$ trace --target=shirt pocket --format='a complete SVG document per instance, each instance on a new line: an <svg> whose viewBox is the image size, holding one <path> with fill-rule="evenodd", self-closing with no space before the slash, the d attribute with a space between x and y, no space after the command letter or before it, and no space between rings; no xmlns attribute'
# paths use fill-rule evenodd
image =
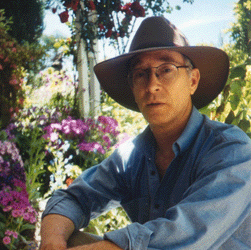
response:
<svg viewBox="0 0 251 250"><path fill-rule="evenodd" d="M149 219L150 200L149 197L139 197L141 198L136 198L127 202L121 203L122 206L128 215L132 222L137 222L142 224L148 221Z"/></svg>

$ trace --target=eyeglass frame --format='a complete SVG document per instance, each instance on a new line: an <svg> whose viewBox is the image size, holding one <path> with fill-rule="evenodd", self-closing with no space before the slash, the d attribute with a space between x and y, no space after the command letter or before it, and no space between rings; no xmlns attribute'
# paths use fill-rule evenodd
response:
<svg viewBox="0 0 251 250"><path fill-rule="evenodd" d="M134 69L129 72L127 77L129 81L129 82L133 87L133 79L132 81L133 77L131 76L130 78L130 74L134 72L132 71L141 70L148 73L148 74L150 73L146 71L149 71L151 69L156 69L155 72L156 77L158 78L158 72L157 74L159 67L160 67L166 64L168 64L174 66L177 70L178 73L178 69L181 68L187 68L193 69L193 67L191 68L191 66L186 65L176 66L175 64L168 62L164 63L163 63L156 67L149 67L146 69L138 68Z"/></svg>

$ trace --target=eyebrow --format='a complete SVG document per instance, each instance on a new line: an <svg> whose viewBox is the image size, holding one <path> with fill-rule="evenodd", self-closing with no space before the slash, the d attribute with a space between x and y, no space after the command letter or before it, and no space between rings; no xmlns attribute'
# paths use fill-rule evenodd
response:
<svg viewBox="0 0 251 250"><path fill-rule="evenodd" d="M130 61L130 67L129 67L131 71L136 66L142 62L144 61L142 60L140 60L139 56L141 55L137 55L133 57ZM167 62L181 64L185 62L181 62L173 61L175 60L171 57L167 55L159 55L161 56L157 59L163 61L163 62Z"/></svg>

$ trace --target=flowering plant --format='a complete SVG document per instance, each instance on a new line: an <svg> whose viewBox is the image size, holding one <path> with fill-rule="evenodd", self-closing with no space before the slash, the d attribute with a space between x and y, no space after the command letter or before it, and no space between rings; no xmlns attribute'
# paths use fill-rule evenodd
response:
<svg viewBox="0 0 251 250"><path fill-rule="evenodd" d="M16 40L9 36L7 32L10 28L11 21L5 19L3 10L0 10L0 90L0 126L5 127L8 123L12 114L18 110L18 108L22 107L24 98L21 89L26 70L33 66L34 69L34 60L42 57L43 53L41 47L39 50L34 46L29 45L25 44L22 45L18 44Z"/></svg>
<svg viewBox="0 0 251 250"><path fill-rule="evenodd" d="M97 39L109 38L114 43L115 43L120 53L124 52L126 46L129 40L128 38L134 27L136 19L139 17L145 17L145 15L150 13L154 15L160 14L171 10L169 3L163 0L149 0L144 2L139 0L136 0L131 2L119 0L111 1L107 2L95 0L47 0L48 8L51 8L53 13L58 13L60 19L62 23L67 23L71 14L73 22L74 23L77 11L81 13L80 17L81 35L86 44L87 49L93 51L94 40ZM80 31L73 27L73 30L75 34Z"/></svg>
<svg viewBox="0 0 251 250"><path fill-rule="evenodd" d="M54 190L58 188L65 187L85 169L94 165L102 161L110 152L112 146L116 144L118 140L119 131L117 121L112 118L104 116L100 116L96 119L78 119L70 115L72 110L60 110L58 107L53 109L43 108L34 108L24 109L20 112L18 117L10 124L6 130L8 134L9 138L15 137L24 160L30 162L30 153L31 149L35 152L44 152L44 158L38 162L43 162L44 173L39 176L39 181L44 184L40 186L39 191L43 195L50 190L49 194ZM33 131L37 131L36 136L32 139ZM30 167L27 163L26 168Z"/></svg>
<svg viewBox="0 0 251 250"><path fill-rule="evenodd" d="M119 133L117 121L109 117L99 116L97 120L89 118L90 119L76 119L69 117L57 123L52 123L44 128L45 134L42 136L48 140L47 151L51 157L49 169L52 173L50 183L51 191L58 188L66 187L81 171L101 162L105 157L105 155L109 150L117 141L117 137Z"/></svg>
<svg viewBox="0 0 251 250"><path fill-rule="evenodd" d="M0 249L23 249L28 243L27 235L31 234L35 227L34 224L37 220L37 212L30 204L26 187L26 178L22 159L16 146L12 141L0 141L0 229L0 236L2 239L0 243ZM30 235L31 239L32 235Z"/></svg>

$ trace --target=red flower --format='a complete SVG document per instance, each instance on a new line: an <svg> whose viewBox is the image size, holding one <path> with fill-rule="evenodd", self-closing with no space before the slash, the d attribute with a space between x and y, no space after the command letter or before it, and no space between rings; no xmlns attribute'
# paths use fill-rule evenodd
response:
<svg viewBox="0 0 251 250"><path fill-rule="evenodd" d="M72 178L67 178L66 180L67 188L71 183L72 185L73 179Z"/></svg>
<svg viewBox="0 0 251 250"><path fill-rule="evenodd" d="M108 29L108 30L105 35L106 39L107 38L111 37L112 33L112 29Z"/></svg>
<svg viewBox="0 0 251 250"><path fill-rule="evenodd" d="M103 31L105 28L103 24L101 23L98 24L100 31Z"/></svg>
<svg viewBox="0 0 251 250"><path fill-rule="evenodd" d="M77 11L78 6L79 4L79 0L72 0L72 4L71 9L72 7L73 11Z"/></svg>
<svg viewBox="0 0 251 250"><path fill-rule="evenodd" d="M55 14L57 10L57 8L52 8L52 12Z"/></svg>
<svg viewBox="0 0 251 250"><path fill-rule="evenodd" d="M60 20L63 24L64 23L68 21L69 15L67 10L59 14Z"/></svg>
<svg viewBox="0 0 251 250"><path fill-rule="evenodd" d="M132 15L131 7L132 3L127 3L127 4L122 7L121 6L121 11L126 13L126 15Z"/></svg>
<svg viewBox="0 0 251 250"><path fill-rule="evenodd" d="M91 10L96 10L96 7L93 1L91 0L88 2L88 8Z"/></svg>
<svg viewBox="0 0 251 250"><path fill-rule="evenodd" d="M143 7L139 4L140 3L136 1L131 4L131 9L133 14L136 18L139 17L144 17L145 15L145 11Z"/></svg>

